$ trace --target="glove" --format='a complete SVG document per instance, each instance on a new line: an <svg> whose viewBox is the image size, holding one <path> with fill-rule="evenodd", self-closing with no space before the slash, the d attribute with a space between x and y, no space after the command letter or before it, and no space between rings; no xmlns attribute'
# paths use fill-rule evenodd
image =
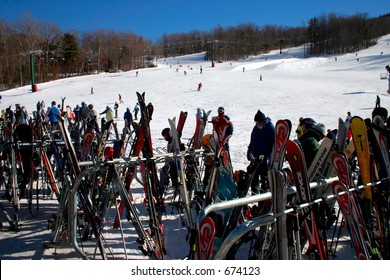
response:
<svg viewBox="0 0 390 280"><path fill-rule="evenodd" d="M247 159L248 161L252 161L254 158L254 157L248 148L247 153Z"/></svg>

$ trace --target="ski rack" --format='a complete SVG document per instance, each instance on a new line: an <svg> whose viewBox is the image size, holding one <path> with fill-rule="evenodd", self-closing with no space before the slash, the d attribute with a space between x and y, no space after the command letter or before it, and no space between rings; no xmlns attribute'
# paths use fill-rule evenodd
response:
<svg viewBox="0 0 390 280"><path fill-rule="evenodd" d="M159 153L161 154L156 154L152 157L149 158L133 156L129 157L125 157L109 160L84 161L80 162L79 163L80 166L87 167L95 165L102 165L107 163L111 163L116 165L131 166L136 166L140 160L143 161L149 160L153 160L157 163L165 162L166 159L174 161L173 160L178 156L173 153ZM199 157L201 157L205 151L204 149L198 149L194 151L182 151L179 156L180 157L184 157L187 155L189 155L194 152Z"/></svg>
<svg viewBox="0 0 390 280"><path fill-rule="evenodd" d="M81 183L85 177L99 171L106 170L113 166L115 170L113 178L113 184L115 189L120 195L122 200L125 201L125 205L127 209L131 213L131 220L139 236L137 241L140 245L139 247L144 254L149 256L153 255L157 259L156 254L154 250L152 238L146 233L136 213L136 208L130 200L118 174L118 169L130 167L138 166L140 161L154 160L158 162L164 161L169 158L173 160L178 156L173 153L166 153L164 154L158 154L151 158L130 157L126 158L120 158L109 160L103 160L79 162L79 166L83 169L75 180L71 189L70 197L68 203L68 226L67 230L70 244L79 255L84 259L90 259L87 255L79 246L77 240L77 212L78 190ZM190 152L201 157L204 152L203 148L198 150L186 152L186 151L181 152L179 156L184 157Z"/></svg>
<svg viewBox="0 0 390 280"><path fill-rule="evenodd" d="M49 146L54 141L56 142L58 146L64 146L65 144L63 141L47 140L41 141L43 140L37 140L32 143L17 141L14 142L10 141L6 141L0 144L0 152L4 152L2 151L9 146L13 154L17 148L21 150L26 149L30 147L36 148L41 146L45 147ZM17 201L12 201L13 207L13 218L9 215L7 210L1 205L2 210L7 219L7 220L10 225L10 231L19 231L21 224L20 218L18 213L20 209L20 203L18 198ZM16 176L13 176L12 190L10 191L16 195L18 189Z"/></svg>
<svg viewBox="0 0 390 280"><path fill-rule="evenodd" d="M243 223L232 231L222 242L218 250L212 258L216 260L223 260L230 249L243 235L260 226L263 226L275 223L278 217L285 215L321 202L333 200L346 193L360 190L378 185L385 181L390 179L390 178L386 178L376 182L349 188L347 192L341 192L337 194L333 194L315 199L312 201L297 205L275 214L269 213L263 215L249 220ZM209 205L200 211L197 217L196 224L196 230L198 231L200 227L200 224L205 217L213 212L240 206L244 206L250 204L272 199L271 191L266 193L265 193L227 201L219 202ZM328 185L337 180L339 180L338 176L310 183L310 188L314 189ZM296 194L296 186L288 185L286 195L288 196Z"/></svg>
<svg viewBox="0 0 390 280"><path fill-rule="evenodd" d="M33 141L35 142L31 144L31 143L22 142L18 141L17 144L20 148L26 148L31 146L34 147L39 147L42 143L44 147L49 146L53 141L60 146L64 146L65 144L65 142L64 141L48 140L43 141L39 140L35 141Z"/></svg>

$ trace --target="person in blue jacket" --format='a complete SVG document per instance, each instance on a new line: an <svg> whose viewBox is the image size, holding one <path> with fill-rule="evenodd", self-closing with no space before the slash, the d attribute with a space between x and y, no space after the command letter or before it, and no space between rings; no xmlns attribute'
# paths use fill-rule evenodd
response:
<svg viewBox="0 0 390 280"><path fill-rule="evenodd" d="M57 106L55 101L52 101L51 105L52 105L50 109L49 108L48 117L51 125L51 129L54 130L58 129L58 116L60 116L60 112Z"/></svg>
<svg viewBox="0 0 390 280"><path fill-rule="evenodd" d="M272 155L273 148L275 140L275 128L270 118L265 116L259 109L253 118L256 124L253 128L251 134L250 142L248 148L247 155L247 159L251 162L247 169L248 173L256 172L253 180L251 185L252 193L259 193L260 190L265 191L269 189L267 177L267 173L269 168L269 163L271 159ZM259 187L259 181L262 184Z"/></svg>

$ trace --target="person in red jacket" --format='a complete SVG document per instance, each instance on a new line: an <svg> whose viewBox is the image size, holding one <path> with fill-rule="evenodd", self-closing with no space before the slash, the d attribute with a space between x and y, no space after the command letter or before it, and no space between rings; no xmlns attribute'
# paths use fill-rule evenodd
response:
<svg viewBox="0 0 390 280"><path fill-rule="evenodd" d="M220 134L222 138L222 140L225 144L226 149L228 150L228 142L233 133L233 124L229 116L225 115L225 112L224 107L219 107L217 111L218 112L218 116L213 118L216 123L217 128L218 126L218 134Z"/></svg>

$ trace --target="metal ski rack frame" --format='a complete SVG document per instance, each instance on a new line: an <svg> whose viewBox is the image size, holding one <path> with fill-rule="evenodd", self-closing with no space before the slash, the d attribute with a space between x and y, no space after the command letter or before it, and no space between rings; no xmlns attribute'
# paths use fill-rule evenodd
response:
<svg viewBox="0 0 390 280"><path fill-rule="evenodd" d="M334 194L319 198L307 203L304 203L275 214L270 213L254 218L243 223L231 232L223 241L219 249L212 258L218 260L225 259L226 255L234 244L245 234L257 227L275 223L277 218L281 216L309 206L315 204L325 201L333 200L339 196L345 194L345 192L341 192L336 195ZM268 193L259 194L233 200L220 202L212 204L202 209L197 217L196 224L196 230L199 230L199 226L201 222L206 216L212 212L250 204L268 200L272 198L271 192L266 192ZM310 183L310 188L313 189L330 184L338 179L338 177L334 177L316 182ZM381 184L382 180L377 182L349 188L348 192L358 191L366 188ZM287 186L287 196L296 194L296 190L295 186Z"/></svg>
<svg viewBox="0 0 390 280"><path fill-rule="evenodd" d="M134 226L139 237L138 241L140 245L139 247L144 254L147 255L156 257L154 250L153 241L147 234L140 221L135 207L131 201L119 176L118 169L139 165L139 161L146 161L146 158L134 157L130 157L126 158L119 158L111 160L103 160L79 162L79 166L83 169L75 180L71 189L70 198L68 202L68 229L69 243L80 256L84 259L89 259L88 255L79 247L77 240L77 212L78 190L84 178L96 172L108 169L110 166L114 166L113 186L120 195L121 199L125 202L125 208L129 211L132 223ZM174 160L177 155L171 153L166 153L164 154L158 154L147 160L155 160L156 162L165 162L166 158ZM203 149L199 149L194 152L199 156L205 151ZM183 157L188 153L182 152L179 156Z"/></svg>

